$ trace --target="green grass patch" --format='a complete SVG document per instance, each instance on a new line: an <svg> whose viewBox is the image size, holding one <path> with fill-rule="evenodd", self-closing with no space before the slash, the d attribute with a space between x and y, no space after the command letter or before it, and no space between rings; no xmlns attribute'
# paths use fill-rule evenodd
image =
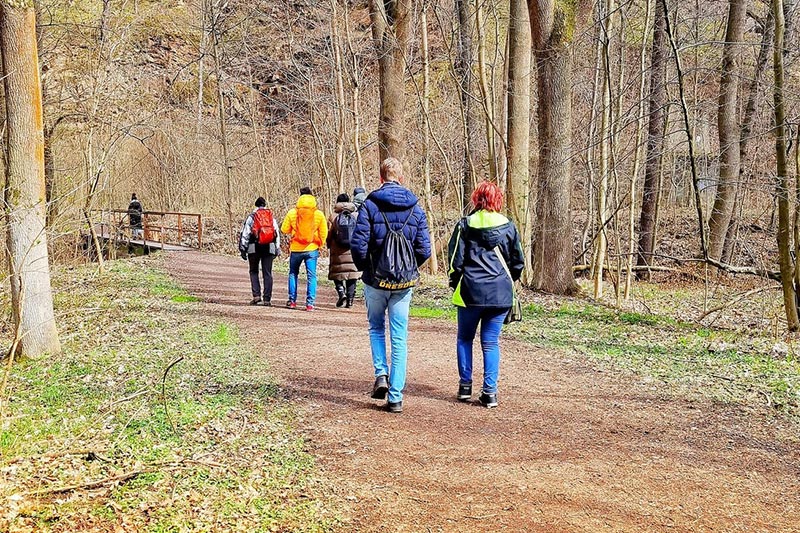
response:
<svg viewBox="0 0 800 533"><path fill-rule="evenodd" d="M56 307L63 346L62 355L16 365L10 378L8 416L0 428L0 468L6 468L0 490L0 530L66 531L79 529L78 524L91 524L94 530L112 530L121 525L143 532L192 530L328 531L338 523L337 517L316 497L315 465L303 442L292 429L293 410L278 394L264 360L243 346L235 325L201 316L196 301L162 271L159 258L109 262L109 272L99 277L89 268L57 270L55 274ZM72 491L68 497L11 497L32 490L87 482L139 470L145 472L100 492ZM162 381L166 367L180 358Z"/></svg>
<svg viewBox="0 0 800 533"><path fill-rule="evenodd" d="M670 316L623 311L579 300L563 301L548 299L543 303L534 302L523 306L524 322L506 326L506 333L544 349L558 349L574 356L576 352L598 365L639 374L690 394L700 394L720 401L764 405L767 396L773 408L790 416L800 416L800 364L793 350L776 350L776 341L764 335L720 329L679 321ZM415 294L411 315L420 318L456 319L455 309L449 302L449 291L423 289Z"/></svg>

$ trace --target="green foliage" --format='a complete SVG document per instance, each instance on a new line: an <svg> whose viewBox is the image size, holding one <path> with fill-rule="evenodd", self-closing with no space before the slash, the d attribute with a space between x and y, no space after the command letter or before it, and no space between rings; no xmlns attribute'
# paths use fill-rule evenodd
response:
<svg viewBox="0 0 800 533"><path fill-rule="evenodd" d="M0 488L0 505L6 510L0 518L0 530L76 530L76 524L91 522L99 530L110 530L123 523L139 531L184 531L187 523L202 530L249 531L326 531L338 522L315 497L314 463L302 439L292 431L293 409L277 396L277 386L269 374L263 355L254 355L241 344L236 327L201 316L195 300L159 270L156 260L144 258L110 264L110 272L98 279L89 268L57 272L55 285L69 288L56 297L64 345L62 357L15 366L9 384L11 398L8 421L0 429L0 468L10 467ZM86 482L138 470L148 470L124 483L109 486L103 493L71 492L69 498L10 498L30 490ZM165 396L160 395L165 367L182 356L164 380ZM95 456L67 453L76 450L92 450Z"/></svg>

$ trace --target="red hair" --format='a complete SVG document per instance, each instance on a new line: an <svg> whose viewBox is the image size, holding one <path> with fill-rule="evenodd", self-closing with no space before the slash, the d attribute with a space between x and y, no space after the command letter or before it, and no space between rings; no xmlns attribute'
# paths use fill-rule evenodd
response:
<svg viewBox="0 0 800 533"><path fill-rule="evenodd" d="M503 193L495 183L487 181L482 181L476 188L472 194L471 200L476 210L485 210L495 212L499 212L503 206Z"/></svg>

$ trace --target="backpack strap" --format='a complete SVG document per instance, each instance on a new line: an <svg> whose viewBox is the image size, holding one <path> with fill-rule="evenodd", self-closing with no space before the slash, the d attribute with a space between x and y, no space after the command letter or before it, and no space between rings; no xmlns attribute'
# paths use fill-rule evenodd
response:
<svg viewBox="0 0 800 533"><path fill-rule="evenodd" d="M405 220L402 226L399 230L393 230L390 225L385 213L383 211L379 211L387 227L387 230L391 232L401 232L404 230L414 213L414 209L417 204L414 204L410 209L409 215Z"/></svg>

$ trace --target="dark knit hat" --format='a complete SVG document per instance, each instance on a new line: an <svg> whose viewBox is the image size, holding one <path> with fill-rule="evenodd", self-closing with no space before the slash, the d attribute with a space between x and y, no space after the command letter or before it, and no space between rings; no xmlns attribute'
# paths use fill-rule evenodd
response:
<svg viewBox="0 0 800 533"><path fill-rule="evenodd" d="M350 198L348 194L346 193L342 193L337 196L336 201L338 203L343 203L350 202Z"/></svg>
<svg viewBox="0 0 800 533"><path fill-rule="evenodd" d="M258 197L255 202L255 206L258 207L266 207L266 200L262 197Z"/></svg>
<svg viewBox="0 0 800 533"><path fill-rule="evenodd" d="M308 187L302 187L299 192L301 196L302 195L313 195L312 190Z"/></svg>

